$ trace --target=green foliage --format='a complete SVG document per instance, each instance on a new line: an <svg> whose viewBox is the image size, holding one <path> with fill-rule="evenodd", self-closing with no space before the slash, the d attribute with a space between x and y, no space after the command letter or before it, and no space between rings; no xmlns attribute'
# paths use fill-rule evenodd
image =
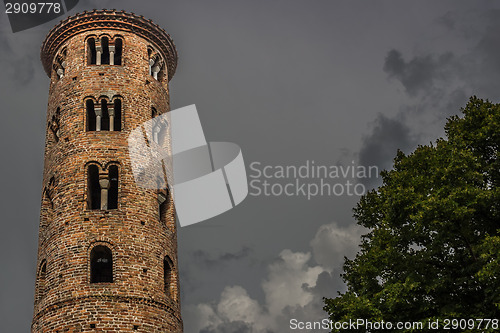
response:
<svg viewBox="0 0 500 333"><path fill-rule="evenodd" d="M406 321L427 323L436 319L500 318L500 148L500 105L472 97L464 109L462 118L455 116L450 118L445 127L447 139L440 139L434 144L419 147L409 156L399 151L395 158L393 170L383 172L383 186L364 195L353 212L359 224L371 230L363 237L360 251L354 259L345 259L343 278L349 290L333 299L325 299L325 308L334 322L362 319L397 322ZM342 330L342 332L366 332L366 329L354 330Z"/></svg>

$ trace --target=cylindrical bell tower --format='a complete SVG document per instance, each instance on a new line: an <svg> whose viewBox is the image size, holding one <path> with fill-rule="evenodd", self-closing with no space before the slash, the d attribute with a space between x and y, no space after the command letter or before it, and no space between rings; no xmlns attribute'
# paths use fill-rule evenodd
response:
<svg viewBox="0 0 500 333"><path fill-rule="evenodd" d="M87 332L182 332L177 254L177 241L174 206L167 189L154 190L141 188L135 183L129 159L127 139L130 132L148 120L170 110L169 81L174 75L177 63L177 53L171 37L157 25L141 16L114 10L95 10L67 18L51 30L42 45L41 57L44 68L50 79L46 132L45 157L34 314L32 332L40 333Z"/></svg>

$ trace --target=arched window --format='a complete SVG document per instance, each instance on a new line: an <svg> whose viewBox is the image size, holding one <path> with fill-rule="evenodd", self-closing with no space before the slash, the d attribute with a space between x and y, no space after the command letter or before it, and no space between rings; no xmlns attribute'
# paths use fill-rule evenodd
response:
<svg viewBox="0 0 500 333"><path fill-rule="evenodd" d="M60 108L57 108L56 112L53 115L50 122L49 127L51 131L55 142L58 142L59 140L60 117Z"/></svg>
<svg viewBox="0 0 500 333"><path fill-rule="evenodd" d="M97 118L97 126L98 130L107 131L111 130L110 129L110 121L108 109L108 104L106 99L102 99L101 102L101 106L100 111L101 109L101 114L100 118ZM96 115L99 117L99 114ZM100 128L99 125L99 121L100 123Z"/></svg>
<svg viewBox="0 0 500 333"><path fill-rule="evenodd" d="M121 38L116 38L114 46L115 46L114 61L114 65L122 65L122 55L123 43Z"/></svg>
<svg viewBox="0 0 500 333"><path fill-rule="evenodd" d="M164 116L160 118L155 119L157 120L153 120L152 127L152 136L153 142L154 142L160 145L164 145L167 134L167 129L168 125L167 121ZM152 118L156 118L160 114L153 106L152 111Z"/></svg>
<svg viewBox="0 0 500 333"><path fill-rule="evenodd" d="M109 180L108 201L108 209L117 209L118 207L118 187L119 175L118 166L112 164L109 168L109 174L108 172Z"/></svg>
<svg viewBox="0 0 500 333"><path fill-rule="evenodd" d="M164 269L164 289L165 293L169 298L171 295L171 287L173 275L172 273L173 269L173 264L171 259L167 256L166 256L163 261Z"/></svg>
<svg viewBox="0 0 500 333"><path fill-rule="evenodd" d="M90 266L91 274L91 283L113 283L113 268L112 251L107 247L102 245L98 245L93 248L90 255L91 268Z"/></svg>
<svg viewBox="0 0 500 333"><path fill-rule="evenodd" d="M49 193L49 190L46 186L43 191L41 210L41 227L46 225L52 220L53 214L53 203Z"/></svg>
<svg viewBox="0 0 500 333"><path fill-rule="evenodd" d="M158 144L163 147L166 147L167 142L166 141L167 137L168 123L165 117L163 117L159 122L158 127L159 125L160 129L158 132Z"/></svg>
<svg viewBox="0 0 500 333"><path fill-rule="evenodd" d="M105 173L99 174L99 167L94 164L88 165L87 174L87 208L93 210L99 210L118 209L118 194L119 170L117 165L111 165L108 169L107 176Z"/></svg>
<svg viewBox="0 0 500 333"><path fill-rule="evenodd" d="M122 103L120 98L116 98L112 104L108 104L108 101L104 97L96 106L91 98L86 100L86 131L121 131L122 125Z"/></svg>
<svg viewBox="0 0 500 333"><path fill-rule="evenodd" d="M168 189L167 192L162 192L158 193L158 203L159 221L163 223L166 223L166 219L168 207Z"/></svg>
<svg viewBox="0 0 500 333"><path fill-rule="evenodd" d="M53 177L51 177L45 190L45 192L47 199L49 203L49 206L51 210L54 209L54 205L55 189L55 178Z"/></svg>
<svg viewBox="0 0 500 333"><path fill-rule="evenodd" d="M40 279L41 281L45 281L47 268L47 264L45 259L44 259L41 264L40 275Z"/></svg>
<svg viewBox="0 0 500 333"><path fill-rule="evenodd" d="M159 115L158 110L157 112L156 108L152 107L151 112L151 118L154 118Z"/></svg>
<svg viewBox="0 0 500 333"><path fill-rule="evenodd" d="M99 169L97 165L89 165L87 172L87 204L89 209L96 210L101 208L101 190L99 182Z"/></svg>
<svg viewBox="0 0 500 333"><path fill-rule="evenodd" d="M154 79L161 81L163 74L163 69L164 65L163 61L161 57L158 53L154 53L154 51L150 48L148 48L149 68L150 75L152 75Z"/></svg>
<svg viewBox="0 0 500 333"><path fill-rule="evenodd" d="M102 37L101 40L102 51L101 60L101 64L110 64L110 56L109 41L108 37Z"/></svg>
<svg viewBox="0 0 500 333"><path fill-rule="evenodd" d="M87 131L96 131L96 124L97 126L96 119L96 114L94 106L94 101L90 99L89 98L86 102L86 110L87 126Z"/></svg>
<svg viewBox="0 0 500 333"><path fill-rule="evenodd" d="M152 59L153 51L149 46L148 49L147 48L149 63L148 61L149 69L149 75L152 75L152 67L154 63L154 60Z"/></svg>
<svg viewBox="0 0 500 333"><path fill-rule="evenodd" d="M96 42L95 38L89 38L87 41L87 64L90 65L95 65L97 56L96 55Z"/></svg>
<svg viewBox="0 0 500 333"><path fill-rule="evenodd" d="M157 75L156 79L161 82L162 81L163 81L165 74L165 67L163 63L163 62L159 64L159 71Z"/></svg>
<svg viewBox="0 0 500 333"><path fill-rule="evenodd" d="M163 147L165 147L166 142L167 128L167 123L165 119L161 119L153 125L153 141L159 145Z"/></svg>
<svg viewBox="0 0 500 333"><path fill-rule="evenodd" d="M122 104L121 99L117 98L114 100L113 111L113 115L112 117L110 112L110 123L112 126L112 130L115 131L121 131L121 126L122 108Z"/></svg>
<svg viewBox="0 0 500 333"><path fill-rule="evenodd" d="M46 289L46 281L47 267L47 263L45 259L41 261L40 268L38 274L38 294L39 298L41 298L45 295Z"/></svg>

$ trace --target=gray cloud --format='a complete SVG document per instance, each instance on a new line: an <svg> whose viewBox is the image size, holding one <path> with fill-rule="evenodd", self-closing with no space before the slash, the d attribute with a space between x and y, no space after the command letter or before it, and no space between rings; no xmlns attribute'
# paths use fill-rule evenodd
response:
<svg viewBox="0 0 500 333"><path fill-rule="evenodd" d="M180 253L180 262L185 264L180 265L180 275L182 278L181 297L183 301L187 295L196 295L198 300L204 300L209 299L211 294L218 290L218 292L223 289L222 283L230 283L231 279L238 279L238 283L243 283L244 277L249 275L244 273L254 269L256 264L254 256L254 250L248 246L242 246L239 250L233 251L205 251L198 249L191 252ZM217 289L213 288L204 288L208 285L217 286ZM234 270L238 270L238 274L234 274Z"/></svg>
<svg viewBox="0 0 500 333"><path fill-rule="evenodd" d="M454 55L449 52L437 56L429 55L415 57L409 61L405 61L400 51L394 49L390 51L386 57L383 69L391 78L394 78L401 82L410 96L415 96L421 93L428 93L433 91L436 87L436 80L442 79L449 75L449 70L453 63L454 59Z"/></svg>
<svg viewBox="0 0 500 333"><path fill-rule="evenodd" d="M418 140L411 134L411 130L403 121L385 116L380 113L372 126L371 133L363 138L363 144L359 154L359 161L360 165L369 166L378 166L379 170L390 169L394 158L398 149L408 152L416 147ZM366 185L375 185L374 181L378 183L380 179L372 179L366 178Z"/></svg>
<svg viewBox="0 0 500 333"><path fill-rule="evenodd" d="M282 332L287 329L291 318L302 321L320 320L327 316L323 311L323 297L335 297L337 291L344 290L345 286L340 277L341 267L344 260L344 255L353 256L360 241L361 230L358 226L340 227L336 223L320 226L310 244L313 255L309 252L295 252L288 249L282 251L276 259L268 265L267 276L262 282L261 286L264 293L264 302L262 303L251 297L246 289L240 286L226 286L217 302L190 305L184 313L187 331L191 333L234 332L263 333L275 333ZM315 265L312 259L322 265Z"/></svg>
<svg viewBox="0 0 500 333"><path fill-rule="evenodd" d="M223 264L230 261L236 260L240 260L248 257L252 254L253 250L245 245L242 249L234 253L230 252L226 252L215 257L207 252L201 250L197 250L193 252L192 256L196 263L201 264L205 266L215 268L215 266Z"/></svg>
<svg viewBox="0 0 500 333"><path fill-rule="evenodd" d="M0 66L3 70L4 76L9 78L10 84L19 87L24 87L32 81L35 75L35 62L38 67L39 59L38 52L33 52L33 50L39 50L39 44L43 34L36 28L36 32L28 35L25 33L14 34L9 32L5 33L0 33L0 48L2 51L0 55ZM5 14L0 17L0 30L5 31L11 30ZM16 38L22 34L23 38Z"/></svg>
<svg viewBox="0 0 500 333"><path fill-rule="evenodd" d="M463 39L468 46L465 51L450 50L437 52L433 50L405 58L399 49L393 49L388 52L382 68L389 78L397 80L404 88L405 93L411 98L406 104L400 105L396 117L379 114L372 125L371 132L363 138L359 156L360 163L364 165L376 165L383 169L389 169L398 148L406 153L414 149L419 142L425 144L436 139L444 134L443 127L447 117L458 114L471 95L484 96L494 100L500 98L500 92L495 88L500 72L500 37L496 32L500 28L500 24L497 19L498 9L485 12L479 11L468 13L461 11L448 11L436 19L436 23L447 30L452 36ZM476 15L484 17L484 24L478 26ZM367 185L379 185L373 181L367 180Z"/></svg>
<svg viewBox="0 0 500 333"><path fill-rule="evenodd" d="M500 37L498 33L500 27L500 23L498 19L499 10L493 10L485 15L487 24L482 34L478 39L476 35L478 42L471 50L464 60L468 62L469 70L467 74L471 79L472 89L474 89L474 94L478 95L482 95L486 98L500 100L500 92L498 88L498 79L500 76Z"/></svg>

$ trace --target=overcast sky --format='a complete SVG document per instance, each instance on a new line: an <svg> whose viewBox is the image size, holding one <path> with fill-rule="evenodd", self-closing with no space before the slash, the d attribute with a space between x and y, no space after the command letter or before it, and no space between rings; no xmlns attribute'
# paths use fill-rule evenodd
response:
<svg viewBox="0 0 500 333"><path fill-rule="evenodd" d="M446 117L458 113L472 94L499 102L500 52L500 3L493 1L293 1L289 0L215 1L82 1L69 14L97 8L123 9L153 19L173 37L179 53L179 64L171 85L172 109L196 103L207 140L236 142L242 149L249 177L256 174L248 167L254 162L272 166L302 166L308 161L327 166L356 165L389 168L398 148L406 152L442 136ZM361 232L352 217L352 209L360 197L354 196L271 196L250 196L233 210L204 222L179 229L179 258L181 275L182 309L186 333L287 333L289 319L314 320L323 318L321 298L345 289L339 276L344 256L354 256ZM12 34L5 14L0 14L1 115L0 134L2 184L0 206L2 211L0 241L3 264L0 274L0 322L5 333L28 333L32 317L46 111L49 81L41 66L38 53L44 37L57 20L23 32ZM366 187L379 185L378 179L361 179ZM272 180L283 184L291 180Z"/></svg>

